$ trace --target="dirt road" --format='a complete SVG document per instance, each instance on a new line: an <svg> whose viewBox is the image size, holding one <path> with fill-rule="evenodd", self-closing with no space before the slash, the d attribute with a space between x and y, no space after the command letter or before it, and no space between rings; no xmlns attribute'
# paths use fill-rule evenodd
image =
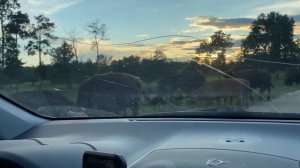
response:
<svg viewBox="0 0 300 168"><path fill-rule="evenodd" d="M300 112L300 90L297 91L283 95L276 99L272 99L271 101L267 102L263 102L253 105L249 106L246 110L248 111L259 112L287 112L289 113Z"/></svg>

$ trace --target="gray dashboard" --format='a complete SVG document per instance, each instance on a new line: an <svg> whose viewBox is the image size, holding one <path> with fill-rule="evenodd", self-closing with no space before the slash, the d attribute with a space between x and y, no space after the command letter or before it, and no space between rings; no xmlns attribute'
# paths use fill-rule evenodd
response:
<svg viewBox="0 0 300 168"><path fill-rule="evenodd" d="M116 154L123 156L127 163L128 167L136 168L145 167L182 167L183 164L187 167L211 167L208 162L220 161L227 162L216 167L273 167L299 167L300 153L300 124L296 122L260 121L249 120L185 119L141 119L104 119L82 120L71 120L51 121L33 128L12 140L6 140L0 141L0 158L11 160L26 168L33 168L37 167L44 168L64 168L68 167L77 168L82 168L82 156L85 151L95 151Z"/></svg>

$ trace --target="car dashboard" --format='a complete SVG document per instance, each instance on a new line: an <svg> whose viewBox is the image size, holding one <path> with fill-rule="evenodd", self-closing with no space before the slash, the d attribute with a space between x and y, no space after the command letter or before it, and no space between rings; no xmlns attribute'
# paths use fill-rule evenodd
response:
<svg viewBox="0 0 300 168"><path fill-rule="evenodd" d="M166 167L170 168L193 167L242 167L246 168L254 167L263 168L270 167L274 168L279 167L299 168L300 148L300 126L298 122L285 121L259 120L200 119L168 118L161 119L155 118L129 118L127 119L101 119L79 120L64 120L50 121L35 127L18 136L12 140L4 140L0 141L0 163L1 167L24 168L64 168L68 167L77 168L81 168L85 166L83 163L83 156L85 152L112 154L122 157L127 167L134 168L142 168Z"/></svg>

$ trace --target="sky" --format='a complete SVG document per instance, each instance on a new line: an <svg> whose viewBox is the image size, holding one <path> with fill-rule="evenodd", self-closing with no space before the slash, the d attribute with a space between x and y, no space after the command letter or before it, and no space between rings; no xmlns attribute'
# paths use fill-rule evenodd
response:
<svg viewBox="0 0 300 168"><path fill-rule="evenodd" d="M92 37L86 29L86 25L97 20L107 25L106 41L101 42L100 52L116 59L132 55L138 55L144 57L150 57L156 49L160 49L169 57L176 60L185 60L195 56L194 52L199 43L195 38L200 39L208 39L215 31L220 30L230 34L233 39L234 47L228 51L228 57L236 55L238 53L241 40L247 36L252 20L256 18L260 13L267 13L271 11L279 12L283 14L287 14L296 20L295 33L296 37L300 36L300 0L50 0L19 0L21 4L21 10L28 13L32 17L42 14L48 17L56 24L54 35L65 38L70 38L70 32L74 32L78 41L85 44L76 43L76 46L81 60L95 59L96 51L91 45L86 45L92 43ZM22 52L21 59L29 66L38 64L38 56L28 56L26 52ZM129 45L113 45L116 44L137 41L163 35L181 35L146 41L140 43ZM43 61L50 64L51 60L50 56L44 56ZM53 42L53 46L58 46L61 42L61 40ZM193 36L194 38L180 36Z"/></svg>

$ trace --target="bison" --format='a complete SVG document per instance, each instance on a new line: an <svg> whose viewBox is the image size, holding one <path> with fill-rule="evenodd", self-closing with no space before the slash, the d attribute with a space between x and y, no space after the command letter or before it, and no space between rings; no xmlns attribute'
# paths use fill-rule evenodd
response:
<svg viewBox="0 0 300 168"><path fill-rule="evenodd" d="M295 67L291 68L290 68L286 71L285 78L285 84L288 85L298 84L300 83L300 72L299 68Z"/></svg>
<svg viewBox="0 0 300 168"><path fill-rule="evenodd" d="M243 79L242 79L223 78L225 79L220 79L206 83L206 84L195 92L198 99L203 100L207 103L207 105L211 104L214 100L217 100L219 104L221 104L219 100L224 99L224 103L226 103L226 99L230 98L231 99L236 97L240 106L248 105L249 89L249 82Z"/></svg>
<svg viewBox="0 0 300 168"><path fill-rule="evenodd" d="M249 81L250 87L255 89L257 87L262 95L266 90L267 92L267 99L270 100L270 96L271 88L273 88L274 87L271 81L272 78L270 73L264 70L256 69L244 69L246 70L241 70L237 72L234 72L232 73L235 78L240 78ZM251 100L253 100L252 96L250 95Z"/></svg>
<svg viewBox="0 0 300 168"><path fill-rule="evenodd" d="M108 111L109 112L114 112L118 114L125 111L128 108L132 109L133 115L138 115L138 106L142 89L142 83L139 77L130 74L124 73L108 73L104 74L98 74L91 77L86 80L80 85L77 98L77 106L87 107L90 108Z"/></svg>
<svg viewBox="0 0 300 168"><path fill-rule="evenodd" d="M161 78L157 81L155 89L155 93L153 99L157 101L164 101L168 99L174 103L178 104L179 102L185 98L185 95L190 93L194 91L204 84L205 83L205 79L203 75L202 71L199 70L194 68L187 68L182 71L178 73L175 73L165 77ZM159 103L163 105L163 102Z"/></svg>

